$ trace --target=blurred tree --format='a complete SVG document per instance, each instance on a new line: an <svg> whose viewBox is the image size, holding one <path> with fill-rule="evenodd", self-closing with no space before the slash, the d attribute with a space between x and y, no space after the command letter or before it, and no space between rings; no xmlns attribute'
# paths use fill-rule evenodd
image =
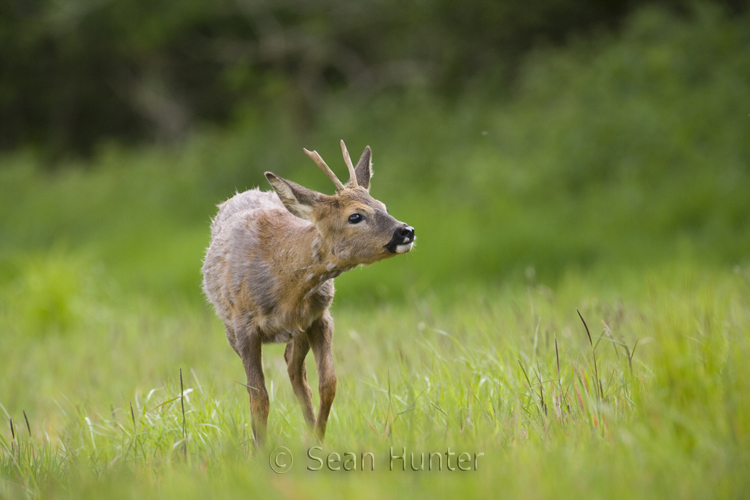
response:
<svg viewBox="0 0 750 500"><path fill-rule="evenodd" d="M450 98L479 75L509 80L522 54L539 42L562 43L572 34L617 27L626 14L649 0L606 1L596 0L478 0L471 2L448 0L393 1L285 0L4 0L0 5L0 150L32 144L55 156L68 153L85 154L102 138L136 141L180 142L193 123L203 121L225 123L239 104L281 107L303 122L314 117L322 95L331 91L345 91L361 98L387 88L422 83ZM737 13L746 9L746 0L716 0ZM662 0L678 11L686 1Z"/></svg>

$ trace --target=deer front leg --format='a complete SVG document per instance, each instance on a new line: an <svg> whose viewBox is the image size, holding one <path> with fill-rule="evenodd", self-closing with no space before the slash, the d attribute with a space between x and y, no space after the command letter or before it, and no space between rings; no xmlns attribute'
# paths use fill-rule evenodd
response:
<svg viewBox="0 0 750 500"><path fill-rule="evenodd" d="M307 332L308 340L315 358L319 379L319 385L320 405L315 426L315 435L323 442L331 406L335 397L337 382L333 362L332 352L333 320L327 311L322 318L313 323Z"/></svg>
<svg viewBox="0 0 750 500"><path fill-rule="evenodd" d="M264 445L269 411L269 400L265 385L262 361L262 347L259 332L255 330L250 330L238 340L238 350L242 359L247 378L247 389L250 397L252 430L255 442L259 446Z"/></svg>
<svg viewBox="0 0 750 500"><path fill-rule="evenodd" d="M310 427L314 426L315 420L311 396L311 390L307 381L306 373L305 360L306 356L310 349L309 341L305 335L299 335L292 341L288 343L285 350L284 357L287 363L289 378L295 394L301 407L305 420Z"/></svg>

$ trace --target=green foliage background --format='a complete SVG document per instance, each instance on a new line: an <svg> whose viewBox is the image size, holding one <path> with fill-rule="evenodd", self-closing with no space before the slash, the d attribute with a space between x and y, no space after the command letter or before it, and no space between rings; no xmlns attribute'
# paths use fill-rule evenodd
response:
<svg viewBox="0 0 750 500"><path fill-rule="evenodd" d="M180 146L126 148L116 143L100 143L93 159L60 163L55 173L45 173L45 156L28 149L5 156L1 170L3 274L13 275L12 256L56 245L87 252L103 262L123 282L197 299L199 278L196 265L207 243L207 221L215 212L214 205L241 189L266 185L261 173L268 170L327 193L330 184L301 152L302 147L314 148L339 169L337 139L346 138L352 150L373 147L376 175L372 192L387 203L396 216L417 228L419 242L415 254L380 264L380 272L353 272L339 280L343 301L355 296L388 298L458 283L523 279L527 272L548 283L570 269L658 266L678 258L723 265L744 263L750 239L746 193L750 187L748 117L743 106L750 101L750 59L742 57L750 36L746 17L729 19L717 9L703 5L686 20L649 8L632 17L618 36L606 34L577 41L565 49L538 49L521 65L516 86L485 79L450 102L426 88L409 88L358 101L349 95L326 94L316 126L300 130L292 115L248 108L231 129L204 128L195 132Z"/></svg>
<svg viewBox="0 0 750 500"><path fill-rule="evenodd" d="M315 127L318 116L326 107L324 96L334 92L365 99L389 89L421 85L449 99L460 95L475 78L512 79L525 53L541 43L559 43L581 34L617 29L629 13L651 1L641 0L622 2L538 0L496 2L483 0L466 3L444 0L409 2L378 0L343 2L336 0L150 0L6 0L0 7L0 116L0 148L13 150L20 142L41 148L51 161L74 154L90 154L102 139L113 138L131 143L150 139L168 143L182 141L193 125L207 122L227 125L239 116L238 109L250 106L271 114L277 104L304 129ZM713 3L739 15L747 10L744 0L717 0ZM685 16L690 10L690 2L668 0L657 3Z"/></svg>
<svg viewBox="0 0 750 500"><path fill-rule="evenodd" d="M514 496L737 497L746 492L748 456L748 276L750 164L750 19L742 5L643 6L638 3L598 12L586 3L535 2L528 8L480 2L464 11L449 3L337 5L250 5L258 15L272 13L283 33L305 33L304 50L321 50L309 67L307 53L283 52L282 58L204 67L206 80L176 108L169 108L181 55L199 40L228 46L255 16L233 16L243 3L58 3L5 4L25 18L0 17L0 53L2 68L0 102L9 119L3 121L6 152L0 160L0 407L16 427L0 433L0 496L174 496L268 494L279 496L383 496L400 488L419 496L453 493L480 497L497 491L498 477ZM337 362L340 386L328 443L330 449L385 450L391 443L426 450L451 445L489 453L488 469L471 478L396 476L341 479L331 476L274 476L247 442L249 414L239 366L201 293L199 270L215 205L239 190L261 185L266 169L325 193L332 186L300 149L317 149L334 169L343 173L337 143L343 137L352 152L371 145L375 161L372 193L417 230L417 247L411 254L345 274L336 280ZM309 443L281 364L281 346L267 349L273 444ZM190 117L175 125L135 114L132 100L120 106L77 81L96 83L75 61L101 75L97 52L124 73L111 77L146 87L140 98L169 115ZM22 47L53 51L70 75L72 101L60 100L22 85L29 66ZM47 125L53 104L75 101L87 127ZM372 77L407 53L414 58L409 79L394 84ZM358 77L334 68L342 46L351 46L363 63ZM181 427L178 367L183 366L190 392L187 429ZM593 339L590 344L575 309L587 319ZM189 452L179 452L186 434Z"/></svg>

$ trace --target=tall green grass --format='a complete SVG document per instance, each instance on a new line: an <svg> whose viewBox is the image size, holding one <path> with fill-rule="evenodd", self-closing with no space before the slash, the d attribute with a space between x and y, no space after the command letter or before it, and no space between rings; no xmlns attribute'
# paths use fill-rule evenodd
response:
<svg viewBox="0 0 750 500"><path fill-rule="evenodd" d="M267 346L264 353L271 408L268 449L255 450L250 442L249 412L241 364L224 341L221 325L206 311L190 307L170 312L137 299L101 295L103 315L84 315L66 332L47 332L44 337L2 336L5 376L0 385L6 430L1 433L3 491L10 496L46 493L82 497L115 494L119 487L136 496L198 496L209 489L221 496L262 493L292 497L309 488L311 497L354 495L362 487L374 498L405 486L421 497L448 491L485 496L491 492L528 497L593 495L602 497L737 496L747 487L748 441L748 382L750 270L716 273L681 265L652 274L615 277L622 286L592 285L597 278L571 273L552 289L543 285L513 286L418 298L396 306L334 308L337 325L335 355L339 386L325 447L319 454L373 452L376 471L352 472L356 478L306 470L319 465L307 457L308 448L317 444L306 429L286 375L282 346ZM476 471L412 472L411 451L419 468L421 452L446 452L449 446L455 452L483 453ZM291 449L296 461L288 475L276 475L269 467L269 452L281 444ZM25 326L23 311L4 311L3 329ZM390 449L399 455L405 446L409 462L389 464ZM316 384L314 365L310 360L311 386Z"/></svg>

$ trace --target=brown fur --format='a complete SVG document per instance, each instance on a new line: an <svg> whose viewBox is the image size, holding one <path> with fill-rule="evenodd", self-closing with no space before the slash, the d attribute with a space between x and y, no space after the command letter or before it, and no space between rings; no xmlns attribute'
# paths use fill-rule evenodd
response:
<svg viewBox="0 0 750 500"><path fill-rule="evenodd" d="M238 194L221 205L211 228L212 239L203 264L203 289L224 324L228 341L243 361L250 398L253 430L256 442L263 443L269 407L262 365L262 343L287 343L285 358L291 383L306 420L321 440L324 436L331 405L336 394L336 380L332 356L333 321L328 310L334 295L334 278L360 264L368 264L411 250L414 240L413 229L388 215L385 205L368 194L372 172L370 148L366 148L356 168L352 166L342 140L342 149L350 171L350 181L344 187L316 153L307 152L337 185L337 193L332 196L323 195L267 172L266 176L276 192L265 192L255 189ZM304 361L310 349L314 355L319 376L320 406L315 420ZM360 223L351 223L349 217L355 213L363 217Z"/></svg>

